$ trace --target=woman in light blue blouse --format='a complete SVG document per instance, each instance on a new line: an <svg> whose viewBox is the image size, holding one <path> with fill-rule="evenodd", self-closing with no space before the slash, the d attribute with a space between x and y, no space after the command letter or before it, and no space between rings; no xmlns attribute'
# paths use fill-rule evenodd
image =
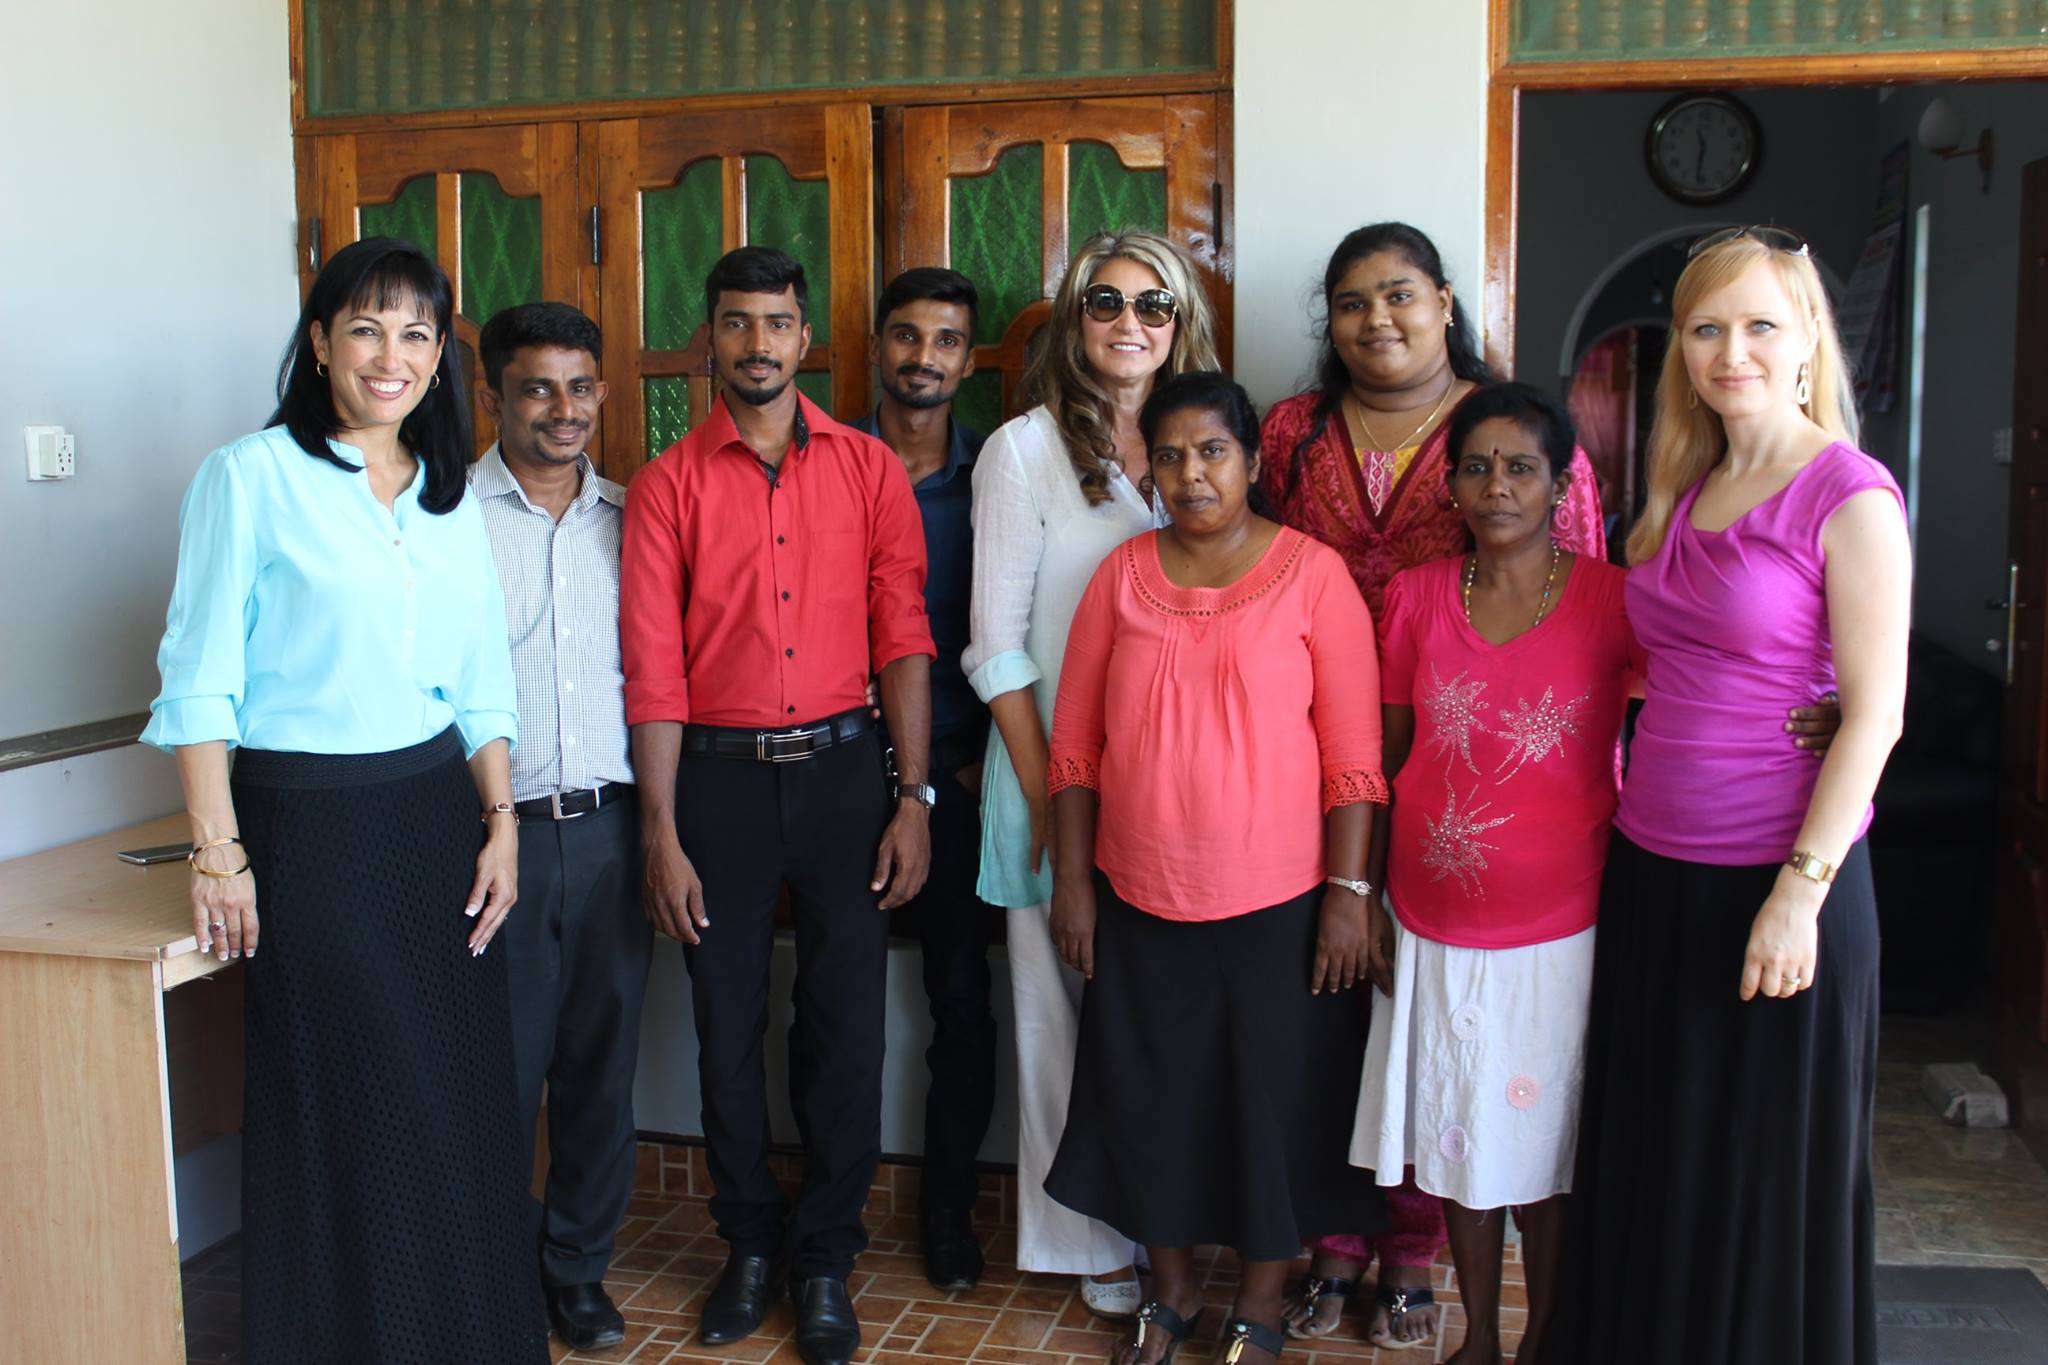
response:
<svg viewBox="0 0 2048 1365"><path fill-rule="evenodd" d="M380 237L343 248L320 271L286 351L272 425L209 455L183 501L177 580L158 657L163 684L142 739L176 754L191 823L193 925L202 950L247 960L242 1235L244 1358L247 1362L546 1362L548 1355L515 1103L504 960L485 951L516 897L517 835L507 770L516 704L499 590L481 519L463 479L471 441L451 339L453 295L444 273L413 246Z"/></svg>

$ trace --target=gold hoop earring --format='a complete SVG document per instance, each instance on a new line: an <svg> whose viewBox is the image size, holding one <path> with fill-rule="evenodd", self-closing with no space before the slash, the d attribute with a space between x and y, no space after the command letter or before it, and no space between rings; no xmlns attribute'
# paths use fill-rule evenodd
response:
<svg viewBox="0 0 2048 1365"><path fill-rule="evenodd" d="M439 379L438 372L430 377L430 390L439 387Z"/></svg>
<svg viewBox="0 0 2048 1365"><path fill-rule="evenodd" d="M1688 407L1695 410L1698 406L1699 402L1697 390L1688 386Z"/></svg>
<svg viewBox="0 0 2048 1365"><path fill-rule="evenodd" d="M1795 394L1796 403L1803 408L1809 405L1812 397L1811 386L1811 368L1809 363L1801 363Z"/></svg>
<svg viewBox="0 0 2048 1365"><path fill-rule="evenodd" d="M316 374L323 379L328 377L329 372L328 367L325 362L316 362Z"/></svg>

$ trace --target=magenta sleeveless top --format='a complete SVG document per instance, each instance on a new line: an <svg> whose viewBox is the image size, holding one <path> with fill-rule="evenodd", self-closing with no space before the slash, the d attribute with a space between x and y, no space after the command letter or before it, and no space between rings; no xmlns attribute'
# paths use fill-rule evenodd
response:
<svg viewBox="0 0 2048 1365"><path fill-rule="evenodd" d="M1628 617L1647 660L1645 694L1615 826L1638 846L1667 857L1706 864L1751 865L1782 861L1792 852L1819 770L1819 759L1795 746L1783 728L1789 708L1809 704L1836 685L1825 598L1822 531L1830 515L1849 497L1869 488L1900 492L1884 465L1840 441L1827 447L1780 490L1720 532L1700 532L1689 523L1699 485L1680 497L1660 551L1628 573L1624 594ZM1867 829L1871 812L1866 809L1857 835Z"/></svg>

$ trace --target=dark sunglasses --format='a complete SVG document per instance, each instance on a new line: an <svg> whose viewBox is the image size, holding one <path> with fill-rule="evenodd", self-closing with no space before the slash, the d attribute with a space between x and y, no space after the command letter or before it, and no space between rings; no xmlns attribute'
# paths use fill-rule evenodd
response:
<svg viewBox="0 0 2048 1365"><path fill-rule="evenodd" d="M1792 230L1770 225L1751 225L1724 229L1709 233L1695 240L1688 249L1688 260L1695 258L1704 251L1747 236L1772 249L1803 257L1810 254L1810 245L1806 239Z"/></svg>
<svg viewBox="0 0 2048 1365"><path fill-rule="evenodd" d="M1177 315L1177 299L1172 291L1163 287L1145 289L1129 300L1120 289L1105 283L1087 286L1082 296L1083 311L1089 318L1104 324L1115 322L1123 313L1128 303L1133 308L1140 323L1149 327L1163 327L1171 323Z"/></svg>

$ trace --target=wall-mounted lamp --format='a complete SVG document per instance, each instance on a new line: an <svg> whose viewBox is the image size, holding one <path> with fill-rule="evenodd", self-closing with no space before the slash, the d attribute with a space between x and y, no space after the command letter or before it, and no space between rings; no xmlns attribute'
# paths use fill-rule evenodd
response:
<svg viewBox="0 0 2048 1365"><path fill-rule="evenodd" d="M1993 162L1993 132L1988 126L1982 130L1974 145L1964 145L1964 124L1963 118L1946 98L1938 96L1925 109L1918 126L1917 139L1924 150L1945 159L1974 155L1980 171L1980 189L1988 195Z"/></svg>

